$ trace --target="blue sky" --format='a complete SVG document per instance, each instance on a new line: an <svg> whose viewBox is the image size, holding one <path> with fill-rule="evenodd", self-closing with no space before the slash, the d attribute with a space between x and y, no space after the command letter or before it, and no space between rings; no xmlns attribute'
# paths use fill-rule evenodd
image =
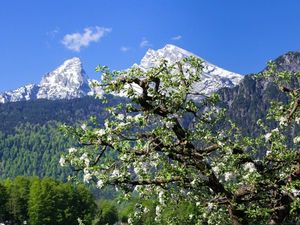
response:
<svg viewBox="0 0 300 225"><path fill-rule="evenodd" d="M114 69L121 69L126 68L139 61L149 48L158 49L169 43L177 45L200 56L208 61L226 69L243 74L257 72L264 68L267 61L291 50L300 50L300 2L296 0L191 0L86 0L50 0L46 1L32 0L2 0L0 4L0 74L0 91L13 89L28 83L38 83L43 75L58 66L66 59L76 56L81 58L88 76L92 78L98 77L94 70L97 64L107 65Z"/></svg>

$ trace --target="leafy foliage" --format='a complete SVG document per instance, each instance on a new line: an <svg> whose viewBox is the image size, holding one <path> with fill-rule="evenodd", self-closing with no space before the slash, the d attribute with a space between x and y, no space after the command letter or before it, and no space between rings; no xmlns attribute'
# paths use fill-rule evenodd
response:
<svg viewBox="0 0 300 225"><path fill-rule="evenodd" d="M113 225L117 222L119 221L118 214L118 210L114 202L107 200L103 200L99 202L99 208L98 212L96 216L96 221L94 221L94 225L103 225L101 224Z"/></svg>

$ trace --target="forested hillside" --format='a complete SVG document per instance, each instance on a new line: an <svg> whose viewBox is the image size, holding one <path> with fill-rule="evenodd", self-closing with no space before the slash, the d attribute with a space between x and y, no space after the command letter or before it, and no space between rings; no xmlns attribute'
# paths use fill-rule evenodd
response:
<svg viewBox="0 0 300 225"><path fill-rule="evenodd" d="M0 104L0 178L13 178L20 175L33 176L37 176L41 177L48 176L56 178L60 180L65 180L70 171L59 166L59 160L61 153L76 144L70 137L66 137L58 128L63 124L67 124L72 125L86 120L92 116L98 116L100 124L105 116L104 106L101 101L92 97L86 97L72 100L58 100L54 101L46 100L41 100ZM119 101L117 97L110 96L111 102Z"/></svg>
<svg viewBox="0 0 300 225"><path fill-rule="evenodd" d="M1 148L0 157L1 157L0 174L0 178L12 178L21 175L42 177L47 176L54 177L61 180L64 180L70 172L69 169L61 168L58 163L61 153L69 147L76 145L70 138L64 136L59 130L60 123L56 122L50 122L43 125L35 124L31 124L27 122L16 127L14 133L6 134L4 132L0 132L0 150Z"/></svg>

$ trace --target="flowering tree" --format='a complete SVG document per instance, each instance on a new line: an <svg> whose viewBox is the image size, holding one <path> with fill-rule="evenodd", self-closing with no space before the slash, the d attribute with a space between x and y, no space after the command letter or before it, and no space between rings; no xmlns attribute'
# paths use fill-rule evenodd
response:
<svg viewBox="0 0 300 225"><path fill-rule="evenodd" d="M124 197L129 197L131 192L137 192L142 198L157 199L155 223L160 224L161 216L168 204L179 202L183 199L190 202L197 208L197 212L187 216L187 224L239 224L260 223L279 224L286 220L296 220L299 212L299 198L300 154L295 146L288 146L284 131L300 117L298 90L283 88L291 97L290 105L273 105L281 109L275 112L273 108L270 112L279 123L278 127L271 130L260 121L260 125L266 134L254 139L243 137L236 126L225 117L225 111L215 106L218 99L218 95L205 96L199 89L196 93L192 84L202 79L202 62L193 56L171 65L163 60L159 66L146 71L136 67L123 72L111 71L106 67L97 67L102 74L101 85L106 92L127 96L125 101L107 109L109 115L102 124L97 124L95 117L80 127L65 127L66 132L78 139L80 147L69 149L69 153L62 157L60 163L64 166L69 164L78 170L82 170L84 182L96 182L99 188L112 185L124 192ZM132 223L148 209L142 205L136 204L136 212L127 222ZM267 152L266 157L256 158L252 157L258 150ZM177 224L175 216L166 221L170 224ZM101 96L106 103L105 96ZM299 136L294 139L298 142Z"/></svg>

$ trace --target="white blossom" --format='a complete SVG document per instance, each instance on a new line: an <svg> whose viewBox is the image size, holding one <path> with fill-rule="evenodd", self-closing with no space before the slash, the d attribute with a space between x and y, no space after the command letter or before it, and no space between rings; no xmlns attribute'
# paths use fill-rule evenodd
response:
<svg viewBox="0 0 300 225"><path fill-rule="evenodd" d="M111 175L111 177L118 177L120 175L120 171L118 169L114 169Z"/></svg>
<svg viewBox="0 0 300 225"><path fill-rule="evenodd" d="M287 121L288 121L286 117L283 116L279 118L279 125L282 126L287 126Z"/></svg>
<svg viewBox="0 0 300 225"><path fill-rule="evenodd" d="M300 190L298 190L294 188L292 189L291 190L292 195L296 197L299 196L300 196Z"/></svg>
<svg viewBox="0 0 300 225"><path fill-rule="evenodd" d="M170 129L174 127L174 123L172 121L168 121L165 123L166 127L166 128Z"/></svg>
<svg viewBox="0 0 300 225"><path fill-rule="evenodd" d="M87 153L83 153L81 157L80 156L80 160L84 161L86 167L88 167L90 163L90 159L88 157Z"/></svg>
<svg viewBox="0 0 300 225"><path fill-rule="evenodd" d="M194 179L191 183L192 186L195 186L196 182L196 179Z"/></svg>
<svg viewBox="0 0 300 225"><path fill-rule="evenodd" d="M300 143L300 136L296 136L293 140L294 143L296 144Z"/></svg>
<svg viewBox="0 0 300 225"><path fill-rule="evenodd" d="M221 169L220 168L226 165L222 164L224 163L219 163L219 164L213 167L212 168L212 169L214 172L215 173L218 175L221 171Z"/></svg>
<svg viewBox="0 0 300 225"><path fill-rule="evenodd" d="M64 157L61 157L59 161L59 163L63 168L66 164L66 161Z"/></svg>
<svg viewBox="0 0 300 225"><path fill-rule="evenodd" d="M163 205L165 203L164 199L164 195L163 191L160 191L158 195L158 199L160 204Z"/></svg>
<svg viewBox="0 0 300 225"><path fill-rule="evenodd" d="M133 219L132 218L128 218L128 224L133 224Z"/></svg>
<svg viewBox="0 0 300 225"><path fill-rule="evenodd" d="M136 121L144 117L140 114L138 114L134 116L134 118Z"/></svg>
<svg viewBox="0 0 300 225"><path fill-rule="evenodd" d="M124 120L125 116L122 114L118 114L116 118L119 120Z"/></svg>
<svg viewBox="0 0 300 225"><path fill-rule="evenodd" d="M272 133L268 133L264 135L266 141L267 143L270 139L272 135Z"/></svg>
<svg viewBox="0 0 300 225"><path fill-rule="evenodd" d="M90 161L89 158L87 158L83 161L85 162L85 166L88 167L90 165Z"/></svg>
<svg viewBox="0 0 300 225"><path fill-rule="evenodd" d="M97 187L101 189L102 187L103 189L104 184L103 180L99 179L97 183Z"/></svg>
<svg viewBox="0 0 300 225"><path fill-rule="evenodd" d="M112 136L110 135L107 136L107 141L110 141L108 142L112 141Z"/></svg>
<svg viewBox="0 0 300 225"><path fill-rule="evenodd" d="M69 148L68 151L70 153L74 153L78 150L77 149L72 147L73 148Z"/></svg>
<svg viewBox="0 0 300 225"><path fill-rule="evenodd" d="M224 175L224 180L227 181L235 180L235 175L231 172L225 172Z"/></svg>
<svg viewBox="0 0 300 225"><path fill-rule="evenodd" d="M83 160L87 158L88 157L87 153L83 153L80 158L80 160Z"/></svg>
<svg viewBox="0 0 300 225"><path fill-rule="evenodd" d="M248 162L244 164L244 169L250 172L251 173L256 171L256 167L255 167L254 163L250 162Z"/></svg>
<svg viewBox="0 0 300 225"><path fill-rule="evenodd" d="M81 128L84 130L86 130L87 126L85 123L81 125Z"/></svg>
<svg viewBox="0 0 300 225"><path fill-rule="evenodd" d="M105 99L104 96L104 92L98 92L97 95L98 98L101 99Z"/></svg>
<svg viewBox="0 0 300 225"><path fill-rule="evenodd" d="M161 208L158 204L156 207L156 217L159 217L161 214L162 209Z"/></svg>
<svg viewBox="0 0 300 225"><path fill-rule="evenodd" d="M124 155L120 156L120 160L124 161L128 159L128 155L126 154L122 154Z"/></svg>
<svg viewBox="0 0 300 225"><path fill-rule="evenodd" d="M207 206L208 211L209 210L212 210L214 206L215 205L211 202L209 202Z"/></svg>
<svg viewBox="0 0 300 225"><path fill-rule="evenodd" d="M128 120L132 120L134 118L130 115L127 115L126 118Z"/></svg>
<svg viewBox="0 0 300 225"><path fill-rule="evenodd" d="M103 129L98 129L95 133L96 135L100 137L104 135L105 135L105 130Z"/></svg>
<svg viewBox="0 0 300 225"><path fill-rule="evenodd" d="M85 183L89 183L89 182L92 178L92 174L88 172L85 172L83 176L83 180Z"/></svg>
<svg viewBox="0 0 300 225"><path fill-rule="evenodd" d="M143 211L145 213L151 212L150 211L150 209L146 207L145 207Z"/></svg>
<svg viewBox="0 0 300 225"><path fill-rule="evenodd" d="M295 120L296 123L299 124L300 124L300 117L296 117Z"/></svg>
<svg viewBox="0 0 300 225"><path fill-rule="evenodd" d="M77 218L77 221L79 225L84 225L84 224L81 218Z"/></svg>

